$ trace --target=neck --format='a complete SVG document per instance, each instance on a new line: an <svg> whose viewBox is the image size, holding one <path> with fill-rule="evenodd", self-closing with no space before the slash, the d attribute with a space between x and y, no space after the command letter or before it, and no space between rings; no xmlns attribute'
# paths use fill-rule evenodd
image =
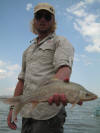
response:
<svg viewBox="0 0 100 133"><path fill-rule="evenodd" d="M40 34L38 34L38 42L39 42L49 35L51 33L44 33L46 34L42 33Z"/></svg>

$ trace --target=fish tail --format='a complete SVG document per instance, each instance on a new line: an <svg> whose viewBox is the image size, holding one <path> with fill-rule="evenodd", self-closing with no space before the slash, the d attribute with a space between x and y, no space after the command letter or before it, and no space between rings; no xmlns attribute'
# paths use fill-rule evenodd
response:
<svg viewBox="0 0 100 133"><path fill-rule="evenodd" d="M25 104L21 102L21 98L22 97L18 96L17 97L5 98L0 99L1 102L6 103L4 104L14 105L14 108L12 116L12 121L15 121L16 117L17 117L17 115L20 111L24 105Z"/></svg>
<svg viewBox="0 0 100 133"><path fill-rule="evenodd" d="M14 106L14 109L12 117L12 121L16 121L15 120L18 114L24 105L25 104L20 103L16 103Z"/></svg>

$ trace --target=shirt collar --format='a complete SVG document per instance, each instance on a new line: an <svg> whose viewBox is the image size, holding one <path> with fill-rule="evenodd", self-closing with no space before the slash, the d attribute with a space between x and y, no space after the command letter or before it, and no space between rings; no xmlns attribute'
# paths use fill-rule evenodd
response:
<svg viewBox="0 0 100 133"><path fill-rule="evenodd" d="M56 34L55 33L54 31L53 33L51 33L46 37L38 43L38 45L42 44L43 43L49 39L54 38ZM34 44L37 44L37 40L38 37L34 39Z"/></svg>

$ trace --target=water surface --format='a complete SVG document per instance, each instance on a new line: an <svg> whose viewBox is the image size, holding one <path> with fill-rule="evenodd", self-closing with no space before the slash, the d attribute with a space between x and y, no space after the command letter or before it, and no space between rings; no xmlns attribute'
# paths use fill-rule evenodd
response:
<svg viewBox="0 0 100 133"><path fill-rule="evenodd" d="M95 116L95 112L97 107L100 106L100 99L99 99L89 102L84 103L82 106L77 105L72 109L70 109L71 107L70 103L66 108L67 114L66 121L64 127L64 133L100 133L100 117ZM0 103L0 133L20 133L21 129L21 118L19 114L18 116L18 120L17 125L18 127L16 131L14 131L8 128L7 122L6 121L9 108L9 106L2 103Z"/></svg>

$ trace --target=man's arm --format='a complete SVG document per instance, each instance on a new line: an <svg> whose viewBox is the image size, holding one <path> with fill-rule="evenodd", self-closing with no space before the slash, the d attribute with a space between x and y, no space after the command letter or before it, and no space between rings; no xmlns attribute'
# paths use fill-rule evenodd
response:
<svg viewBox="0 0 100 133"><path fill-rule="evenodd" d="M14 96L17 96L22 95L23 92L24 82L23 80L19 80L17 84L15 89Z"/></svg>
<svg viewBox="0 0 100 133"><path fill-rule="evenodd" d="M64 66L60 67L54 77L55 78L57 78L64 81L69 81L71 73L71 69L67 66Z"/></svg>

